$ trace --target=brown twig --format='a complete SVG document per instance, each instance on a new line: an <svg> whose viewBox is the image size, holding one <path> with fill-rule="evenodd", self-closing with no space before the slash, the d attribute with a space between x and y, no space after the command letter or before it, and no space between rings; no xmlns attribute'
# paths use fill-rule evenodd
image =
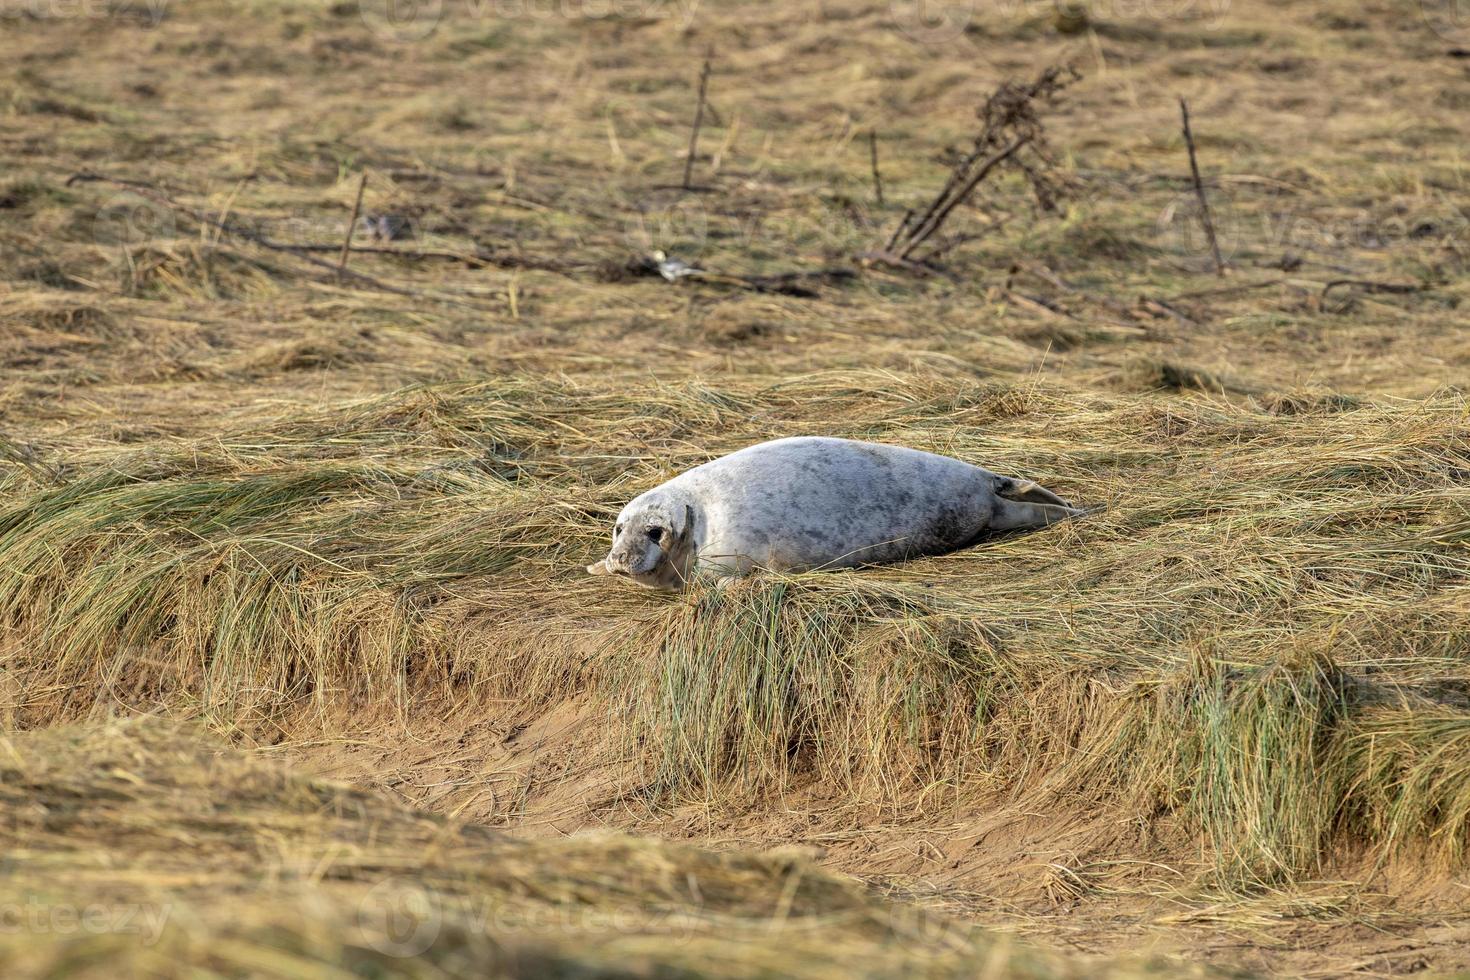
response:
<svg viewBox="0 0 1470 980"><path fill-rule="evenodd" d="M895 245L899 238L909 226L914 216L914 211L910 209L905 212L901 220L895 228L892 234L881 251L885 253L891 253Z"/></svg>
<svg viewBox="0 0 1470 980"><path fill-rule="evenodd" d="M948 242L938 238L947 220L974 197L979 186L1005 164L1021 172L1043 211L1056 211L1058 198L1069 191L1068 178L1061 172L1049 147L1041 112L1052 105L1069 82L1079 77L1074 70L1059 65L1045 69L1030 83L1005 82L998 86L976 111L981 124L968 150L952 163L943 185L920 210L907 213L882 248L861 254L863 264L884 264L913 271L947 274L933 261L966 241L973 240L973 235L950 236ZM870 151L875 187L881 188L875 131L869 131ZM927 255L918 250L927 246Z"/></svg>
<svg viewBox="0 0 1470 980"><path fill-rule="evenodd" d="M704 61L699 80L696 111L692 126L682 185L683 189L688 190L692 189L692 171L697 152L697 145L705 111L707 86L711 69L712 51Z"/></svg>
<svg viewBox="0 0 1470 980"><path fill-rule="evenodd" d="M1020 137L984 162L958 189L952 190L947 200L936 199L935 205L908 236L898 255L903 258L909 258L915 250L935 233L956 207L966 199L994 168L1009 158L1030 141L1030 137Z"/></svg>
<svg viewBox="0 0 1470 980"><path fill-rule="evenodd" d="M932 264L928 260L918 261L904 258L892 252L879 250L860 253L854 258L864 267L881 266L902 270L921 277L936 275L958 281L955 276L940 266Z"/></svg>
<svg viewBox="0 0 1470 980"><path fill-rule="evenodd" d="M1227 271L1220 252L1214 227L1197 161L1196 147L1192 134L1189 111L1187 101L1181 96L1179 100L1181 111L1183 134L1187 147L1194 189L1201 209L1201 219L1211 251L1217 275L1224 276Z"/></svg>
<svg viewBox="0 0 1470 980"><path fill-rule="evenodd" d="M1321 296L1324 300L1333 288L1340 286L1349 286L1358 288L1370 293L1389 294L1410 294L1427 290L1428 286L1415 283L1390 283L1356 279L1339 279L1330 281L1324 285Z"/></svg>
<svg viewBox="0 0 1470 980"><path fill-rule="evenodd" d="M1174 295L1167 298L1167 302L1212 298L1220 298L1226 296L1286 284L1288 280L1282 277L1275 277L1266 280L1213 289L1187 292Z"/></svg>
<svg viewBox="0 0 1470 980"><path fill-rule="evenodd" d="M1037 312L1045 316L1057 317L1077 321L1081 319L1077 316L1058 304L1043 298L1022 293L1013 289L1007 288L1004 292L1007 299L1015 305Z"/></svg>
<svg viewBox="0 0 1470 980"><path fill-rule="evenodd" d="M338 267L339 276L346 272L353 237L361 211L361 207L367 180L367 174L365 171L361 177L357 191L355 201L342 246Z"/></svg>
<svg viewBox="0 0 1470 980"><path fill-rule="evenodd" d="M1135 308L1124 302L1106 296L1088 292L1066 281L1043 262L1031 260L1013 264L1004 288L1011 290L1015 279L1021 274L1027 275L1085 303L1102 307L1122 319L1102 322L1130 331L1139 331L1140 318ZM1181 315L1160 305L1159 308L1169 315L1184 320ZM1140 297L1140 303L1146 298Z"/></svg>
<svg viewBox="0 0 1470 980"><path fill-rule="evenodd" d="M878 145L876 133L876 129L869 129L870 160L875 191L876 203L881 207L885 204L882 178L879 164Z"/></svg>
<svg viewBox="0 0 1470 980"><path fill-rule="evenodd" d="M980 240L985 237L983 233L968 233L957 235L945 243L935 246L925 257L926 262L936 262L955 249L971 242Z"/></svg>
<svg viewBox="0 0 1470 980"><path fill-rule="evenodd" d="M1143 309L1151 312L1155 310L1162 311L1163 315L1170 317L1187 326L1196 327L1200 325L1198 321L1172 306L1168 301L1144 296L1139 296L1139 304Z"/></svg>

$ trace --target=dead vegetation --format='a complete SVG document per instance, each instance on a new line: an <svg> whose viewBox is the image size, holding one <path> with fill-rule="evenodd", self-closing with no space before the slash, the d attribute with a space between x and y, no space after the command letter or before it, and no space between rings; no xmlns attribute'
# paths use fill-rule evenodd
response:
<svg viewBox="0 0 1470 980"><path fill-rule="evenodd" d="M1470 467L1458 399L1328 413L1266 414L1250 406L1179 406L1164 415L1147 403L1030 386L982 388L933 378L827 375L755 386L672 385L629 402L621 391L533 382L438 386L177 449L115 455L56 489L33 485L0 519L0 611L18 632L8 667L33 694L20 712L39 721L122 701L196 713L233 728L296 724L341 696L395 715L413 713L417 698L516 698L523 706L594 694L624 726L618 750L645 756L648 773L630 792L770 798L813 778L891 807L923 789L972 806L1037 771L1066 792L1145 814L1178 816L1204 835L1221 881L1278 883L1318 873L1337 845L1434 851L1446 868L1458 866L1467 830L1439 793L1470 794L1470 769L1450 771L1432 743L1406 737L1389 768L1364 772L1351 744L1396 703L1406 731L1463 710L1441 667L1463 657L1466 498L1459 475ZM759 581L673 600L606 589L572 574L596 551L611 513L636 486L771 434L821 431L898 441L1032 473L1108 511L1062 528L892 570ZM1424 765L1435 769L1435 795L1412 790ZM1398 817L1388 825L1371 818L1385 793ZM1166 470L1149 448L1162 436L1173 445ZM545 596L580 595L565 609Z"/></svg>
<svg viewBox="0 0 1470 980"><path fill-rule="evenodd" d="M6 851L6 929L0 936L0 968L9 976L110 977L129 972L159 977L332 975L434 977L697 976L716 968L721 976L831 978L868 974L967 978L985 969L1028 978L1159 976L1161 967L1139 958L1109 962L1039 955L922 904L881 899L856 880L826 873L795 852L725 853L607 833L533 842L398 806L372 793L286 771L154 719L7 736L0 743L0 842Z"/></svg>
<svg viewBox="0 0 1470 980"><path fill-rule="evenodd" d="M1041 212L1056 212L1069 180L1059 169L1040 114L1055 105L1065 87L1082 77L1074 68L1054 66L1045 69L1030 84L1003 82L976 111L981 126L969 149L955 162L945 183L925 208L907 211L882 249L865 255L868 261L920 271L937 271L935 263L945 254L976 237L961 235L930 244L958 208L969 203L984 181L1008 167L1023 175ZM876 154L872 165L877 176ZM928 244L928 252L917 251Z"/></svg>
<svg viewBox="0 0 1470 980"><path fill-rule="evenodd" d="M586 936L504 940L469 925L419 958L385 961L342 944L361 894L397 866L427 894L527 896L463 863L523 853L461 819L531 834L611 824L723 844L786 840L831 847L826 863L933 895L958 914L1099 950L1158 943L1267 971L1355 973L1466 966L1465 943L1424 939L1418 922L1461 928L1470 792L1467 633L1466 240L1462 67L1421 19L1320 0L1295 8L1238 0L1225 9L985 8L943 37L905 20L902 4L745 2L683 14L487 17L484 5L446 4L429 34L403 42L365 7L245 8L208 1L145 18L7 19L16 62L0 74L0 366L0 721L0 769L31 779L0 820L32 881L160 890L197 912L168 954L217 973L305 971L350 960L360 972L463 975L509 947L569 969L628 962L711 973L757 928L817 976L837 946L889 976L926 964L971 976L987 942L939 951L826 917L825 908L869 910L872 897L806 869L827 893L768 922L791 880L762 860L627 841L587 845L666 869L728 862L752 906L703 923L685 946L643 926L684 900L678 885L640 879L616 900L639 925L567 952ZM805 432L902 442L1031 476L1104 510L1085 520L937 559L855 574L767 578L669 600L581 577L619 504L676 471L760 438ZM198 799L264 780L293 800L301 783L100 718L143 709L331 768L423 804L436 818L340 789L300 791L335 814L355 808L392 840L375 858L364 826L207 812ZM113 936L82 944L9 942L22 972L153 955ZM580 850L573 893L548 871L546 909L617 890ZM230 835L282 850L283 886L227 851ZM411 219L413 237L360 233L341 251L356 214ZM295 836L341 842L363 862L350 872L307 845L286 855ZM135 882L120 870L145 854L174 861L168 882ZM1409 950L1364 949L1343 938L1366 922ZM1188 97L1199 178L1179 129L1178 96ZM712 44L718 52L698 103L691 84ZM74 822L51 831L29 798ZM883 244L903 263L851 261Z"/></svg>

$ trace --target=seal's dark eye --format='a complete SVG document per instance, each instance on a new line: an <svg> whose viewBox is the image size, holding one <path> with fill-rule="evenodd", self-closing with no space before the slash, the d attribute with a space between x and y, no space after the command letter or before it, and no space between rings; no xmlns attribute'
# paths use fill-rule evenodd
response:
<svg viewBox="0 0 1470 980"><path fill-rule="evenodd" d="M647 535L653 542L658 543L660 542L664 533L663 529L655 526L647 528Z"/></svg>
<svg viewBox="0 0 1470 980"><path fill-rule="evenodd" d="M621 534L623 527L622 523L615 525L614 534L615 537Z"/></svg>

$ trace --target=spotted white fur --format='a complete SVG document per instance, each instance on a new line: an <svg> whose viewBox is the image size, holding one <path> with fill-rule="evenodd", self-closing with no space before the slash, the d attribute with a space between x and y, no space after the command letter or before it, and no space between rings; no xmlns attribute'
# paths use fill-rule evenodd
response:
<svg viewBox="0 0 1470 980"><path fill-rule="evenodd" d="M849 568L944 553L968 546L987 532L1040 527L1084 513L1033 482L1002 476L959 460L903 447L823 437L796 437L764 442L700 465L633 499L618 516L609 555L586 569L592 575L624 575L649 588L680 589L697 575L743 576L758 568L782 571Z"/></svg>

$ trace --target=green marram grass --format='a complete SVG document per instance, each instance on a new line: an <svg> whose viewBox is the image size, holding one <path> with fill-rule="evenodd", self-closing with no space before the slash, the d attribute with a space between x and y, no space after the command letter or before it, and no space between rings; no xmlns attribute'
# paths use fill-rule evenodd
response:
<svg viewBox="0 0 1470 980"><path fill-rule="evenodd" d="M616 784L571 802L575 817L709 838L790 832L834 845L832 862L881 875L912 840L1034 818L1057 858L1039 873L1063 910L1046 929L1092 928L1088 941L1129 944L1149 926L1118 927L1117 911L1169 865L1177 945L1198 949L1184 922L1239 921L1290 936L1291 951L1241 940L1284 973L1363 961L1351 909L1394 906L1418 957L1421 918L1457 915L1466 842L1467 594L1468 180L1462 31L1437 6L1326 1L1147 5L949 4L968 19L943 38L921 29L925 4L900 2L560 4L443 3L424 37L396 40L377 3L196 3L53 8L6 20L0 106L0 726L21 732L141 710L189 718L238 741L354 771L348 743L389 760L362 778L388 786L417 775L416 745L468 738L493 757L500 727L576 718L578 765ZM1033 478L1101 511L1083 520L897 568L757 579L669 598L582 576L622 502L687 467L765 437L804 433L899 441ZM945 274L919 276L859 261L940 187L988 92L1061 61L1084 75L1044 117L1067 198L1050 214L1009 173L952 216ZM206 971L308 973L342 961L351 908L263 899L202 909L249 923L204 929L220 956ZM946 888L1033 892L1032 852L1002 834L947 864L928 851L911 866ZM414 217L409 257L354 253L348 277L237 233L314 246L332 264L364 176L366 212ZM656 249L721 275L769 276L843 266L855 274L800 297L627 273ZM1217 277L1198 231L1177 98L1189 99L1202 174L1231 275ZM565 802L539 778L564 760L519 743L510 782L528 801L520 832ZM700 64L715 50L691 194L679 191ZM1298 942L1312 906L1329 950L1308 964ZM424 802L484 814L470 790ZM460 962L486 972L472 928ZM878 149L884 196L872 184L869 133ZM67 181L96 170L122 183ZM408 960L424 976L453 966ZM160 213L143 190L181 206Z"/></svg>
<svg viewBox="0 0 1470 980"><path fill-rule="evenodd" d="M766 383L650 385L635 402L616 388L528 380L428 386L306 419L289 419L193 445L93 457L62 487L17 466L0 524L0 611L17 634L6 665L21 681L17 716L79 715L115 702L193 712L226 729L328 719L332 698L397 717L429 694L549 703L585 692L597 697L645 774L639 792L668 800L779 793L815 777L877 802L979 800L1034 785L1195 827L1217 879L1247 888L1315 872L1340 843L1461 861L1470 766L1425 734L1427 710L1452 734L1462 719L1469 531L1463 403L1457 398L1276 414L1265 406L1092 395L1040 384L986 386L933 376L823 374ZM764 576L669 597L583 576L622 500L676 471L764 436L832 430L937 450L1038 479L1104 511L1033 535L1003 537L959 554L857 573Z"/></svg>

